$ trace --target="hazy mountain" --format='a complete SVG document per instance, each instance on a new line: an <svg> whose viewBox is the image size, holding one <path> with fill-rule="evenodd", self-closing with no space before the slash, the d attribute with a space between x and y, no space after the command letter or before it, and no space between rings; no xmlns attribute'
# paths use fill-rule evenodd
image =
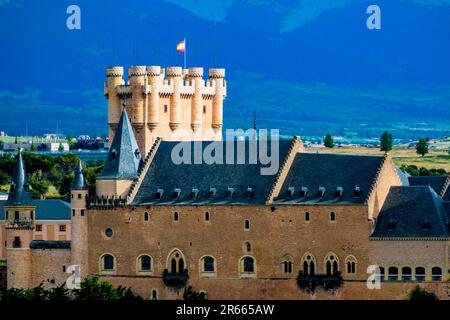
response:
<svg viewBox="0 0 450 320"><path fill-rule="evenodd" d="M283 134L299 134L305 136L320 136L326 131L355 138L377 136L385 128L395 131L397 137L438 136L450 134L450 1L402 0L376 1L382 12L382 29L374 31L366 28L366 8L373 1L335 0L281 0L209 0L95 1L79 0L75 2L81 7L82 29L71 31L66 28L66 8L73 2L56 0L0 0L0 68L0 129L13 134L24 133L26 121L31 133L41 134L45 131L55 131L58 122L61 132L101 134L106 132L106 101L103 96L106 65L118 64L126 66L141 64L182 65L183 58L175 49L175 44L186 36L189 66L219 66L227 68L228 92L224 113L226 127L249 127L252 123L253 111L257 110L258 128L281 128Z"/></svg>

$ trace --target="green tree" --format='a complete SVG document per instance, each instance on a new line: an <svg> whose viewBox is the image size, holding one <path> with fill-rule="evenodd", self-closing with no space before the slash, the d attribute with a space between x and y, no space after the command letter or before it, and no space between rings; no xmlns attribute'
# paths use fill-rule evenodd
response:
<svg viewBox="0 0 450 320"><path fill-rule="evenodd" d="M98 276L94 276L90 277L86 277L81 284L81 288L75 291L75 298L79 300L140 300L141 298L133 294L130 289L122 286L114 287L111 283L107 282L100 282Z"/></svg>
<svg viewBox="0 0 450 320"><path fill-rule="evenodd" d="M197 292L192 289L192 286L188 286L186 289L186 287L184 288L183 297L184 300L206 300L206 294L203 292Z"/></svg>
<svg viewBox="0 0 450 320"><path fill-rule="evenodd" d="M422 157L429 152L428 147L428 142L424 139L419 139L419 140L416 146L416 150L417 154L421 155Z"/></svg>
<svg viewBox="0 0 450 320"><path fill-rule="evenodd" d="M39 198L44 195L48 192L50 186L50 182L37 173L35 173L29 176L29 183L31 187L32 191L32 194L34 198Z"/></svg>
<svg viewBox="0 0 450 320"><path fill-rule="evenodd" d="M74 139L71 134L67 134L66 138L67 140L67 144L68 142L69 148L70 150L74 149L75 144Z"/></svg>
<svg viewBox="0 0 450 320"><path fill-rule="evenodd" d="M426 290L417 285L409 294L408 297L409 300L416 300L414 301L421 300L439 300L437 296L434 293L426 291Z"/></svg>
<svg viewBox="0 0 450 320"><path fill-rule="evenodd" d="M333 148L334 146L334 140L332 136L330 135L332 134L327 133L324 139L324 146L328 148Z"/></svg>
<svg viewBox="0 0 450 320"><path fill-rule="evenodd" d="M58 149L58 151L62 152L63 150L64 152L64 147L62 143L60 143Z"/></svg>
<svg viewBox="0 0 450 320"><path fill-rule="evenodd" d="M391 150L392 150L393 142L392 135L386 131L384 131L380 138L380 142L381 146L380 145L380 150L387 153L388 152Z"/></svg>
<svg viewBox="0 0 450 320"><path fill-rule="evenodd" d="M34 151L32 152L36 151L36 146L34 142L33 141L30 147L30 151Z"/></svg>

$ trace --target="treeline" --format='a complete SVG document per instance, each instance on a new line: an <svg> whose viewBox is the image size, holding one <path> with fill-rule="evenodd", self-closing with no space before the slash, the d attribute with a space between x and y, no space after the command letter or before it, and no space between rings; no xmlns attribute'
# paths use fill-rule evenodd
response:
<svg viewBox="0 0 450 320"><path fill-rule="evenodd" d="M446 170L441 168L438 169L434 168L429 169L424 167L419 168L415 165L401 165L400 168L403 171L408 173L409 175L414 176L427 176L440 175L444 175L448 174Z"/></svg>
<svg viewBox="0 0 450 320"><path fill-rule="evenodd" d="M30 186L34 198L39 198L49 192L51 185L55 188L58 193L55 197L65 199L69 199L70 188L74 175L74 171L78 162L78 157L73 154L67 154L57 157L51 157L47 155L39 155L34 153L24 152L23 156ZM0 155L0 186L5 186L9 189L15 165L15 157L10 154ZM89 188L95 188L95 179L103 168L103 160L96 161L98 162L88 161L83 170Z"/></svg>
<svg viewBox="0 0 450 320"><path fill-rule="evenodd" d="M143 300L140 296L135 295L130 288L120 286L114 287L111 283L103 281L99 281L98 277L92 276L84 279L80 285L80 289L73 289L71 290L64 287L64 284L57 287L48 289L44 287L42 283L36 287L26 290L13 288L0 291L0 301L59 301L82 300L124 300Z"/></svg>

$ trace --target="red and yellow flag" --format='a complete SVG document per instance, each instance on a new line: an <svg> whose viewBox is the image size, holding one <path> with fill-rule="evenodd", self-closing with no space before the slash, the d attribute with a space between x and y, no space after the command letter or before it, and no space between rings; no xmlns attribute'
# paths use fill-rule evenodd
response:
<svg viewBox="0 0 450 320"><path fill-rule="evenodd" d="M182 41L177 44L177 52L185 52L185 40Z"/></svg>

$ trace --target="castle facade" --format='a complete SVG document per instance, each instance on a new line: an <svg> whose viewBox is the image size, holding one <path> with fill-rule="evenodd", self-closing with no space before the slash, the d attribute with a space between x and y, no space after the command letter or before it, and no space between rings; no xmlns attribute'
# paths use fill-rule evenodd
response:
<svg viewBox="0 0 450 320"><path fill-rule="evenodd" d="M81 276L96 275L115 284L131 287L134 292L148 299L181 299L184 286L191 285L195 291L204 291L209 299L404 299L410 290L418 284L434 292L441 298L449 299L450 257L450 177L415 179L408 177L395 166L390 155L370 156L309 153L298 137L267 145L267 154L261 154L264 140L237 140L230 143L233 148L210 151L220 145L220 137L205 139L185 138L185 145L204 153L214 153L215 163L195 162L195 152L188 155L187 163L173 163L173 151L181 142L170 138L177 123L194 133L205 126L221 131L222 102L218 116L213 94L209 111L200 121L193 110L206 101L203 79L190 98L184 97L184 108L172 100L175 89L172 77L183 79L183 69L170 68L165 78L157 67L139 67L131 72L130 86L123 86L119 67L107 69L108 81L117 81L115 85L108 85L109 125L113 138L104 168L96 182L96 195L88 194L81 163L76 171L71 193L71 241L49 241L32 239L35 226L32 202L26 187L25 170L19 153L14 181L5 210L19 212L18 217L8 214L7 241L8 287L30 287L50 278L46 285L51 286L65 282L69 265L80 265ZM275 175L260 175L267 163L249 158L261 159L269 153L278 155L281 163ZM158 104L159 116L165 103L170 111L164 121L159 118L157 126L150 129L155 122L136 114L150 115L151 106ZM151 102L142 91L153 73L160 95ZM223 99L223 72L220 77L212 77L216 93ZM125 109L120 111L122 97L111 92L123 90L138 91L125 98ZM378 287L368 286L367 281L374 267ZM200 74L198 67L187 71L188 79ZM144 82L136 87L131 85L138 73ZM161 82L174 92L166 98ZM237 150L243 150L244 161L238 161ZM194 99L196 92L202 92L202 102ZM312 282L320 286L316 291L309 290ZM16 240L22 244L20 250L11 245ZM172 116L172 110L181 112L178 119ZM332 282L334 288L322 289Z"/></svg>

